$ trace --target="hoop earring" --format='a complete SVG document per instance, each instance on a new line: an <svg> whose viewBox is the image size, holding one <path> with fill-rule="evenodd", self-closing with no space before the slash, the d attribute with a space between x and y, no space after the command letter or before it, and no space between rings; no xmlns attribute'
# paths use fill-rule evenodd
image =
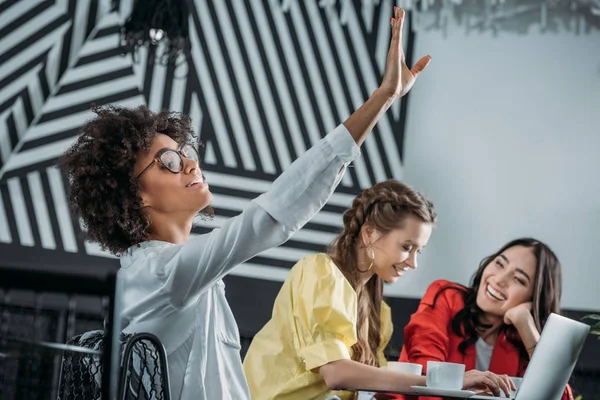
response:
<svg viewBox="0 0 600 400"><path fill-rule="evenodd" d="M371 262L369 266L366 270L361 270L357 265L357 270L362 273L366 273L367 272L373 267L375 259L375 255L373 247L370 245L366 247L366 249L370 249L371 257Z"/></svg>

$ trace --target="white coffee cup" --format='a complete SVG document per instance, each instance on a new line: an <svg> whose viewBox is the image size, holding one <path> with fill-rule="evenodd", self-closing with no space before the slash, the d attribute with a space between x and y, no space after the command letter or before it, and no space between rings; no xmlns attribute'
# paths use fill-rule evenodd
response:
<svg viewBox="0 0 600 400"><path fill-rule="evenodd" d="M452 390L458 390L462 389L464 383L465 365L453 363L428 361L427 364L426 385L428 387Z"/></svg>
<svg viewBox="0 0 600 400"><path fill-rule="evenodd" d="M402 362L387 362L387 369L393 371L406 374L413 375L422 375L422 370L423 368L421 364Z"/></svg>

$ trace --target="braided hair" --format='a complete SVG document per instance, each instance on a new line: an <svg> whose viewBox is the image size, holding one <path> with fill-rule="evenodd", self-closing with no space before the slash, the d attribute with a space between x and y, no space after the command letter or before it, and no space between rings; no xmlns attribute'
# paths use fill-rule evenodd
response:
<svg viewBox="0 0 600 400"><path fill-rule="evenodd" d="M336 238L329 247L328 253L357 293L358 301L357 342L352 348L352 359L367 365L378 366L379 362L376 355L380 342L380 313L383 296L383 281L378 275L373 275L365 285L361 285L361 275L358 269L357 252L357 245L361 229L365 224L370 224L384 235L393 230L402 228L406 217L413 216L424 222L435 223L437 216L432 203L417 191L403 183L396 180L389 180L377 184L361 192L353 201L351 208L346 211L343 217L344 229Z"/></svg>

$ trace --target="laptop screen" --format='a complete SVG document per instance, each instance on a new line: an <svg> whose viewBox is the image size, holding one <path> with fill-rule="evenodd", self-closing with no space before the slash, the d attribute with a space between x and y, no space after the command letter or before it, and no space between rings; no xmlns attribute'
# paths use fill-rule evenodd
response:
<svg viewBox="0 0 600 400"><path fill-rule="evenodd" d="M555 314L551 314L544 327L539 341L525 373L523 381L515 400L560 400L580 354L590 329L589 325Z"/></svg>

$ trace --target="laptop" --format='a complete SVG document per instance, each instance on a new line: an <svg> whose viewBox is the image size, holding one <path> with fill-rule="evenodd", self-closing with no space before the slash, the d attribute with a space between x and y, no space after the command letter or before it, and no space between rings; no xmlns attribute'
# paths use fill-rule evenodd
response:
<svg viewBox="0 0 600 400"><path fill-rule="evenodd" d="M544 327L539 341L527 368L520 387L513 400L560 400L580 354L590 329L589 325L552 313L549 317ZM468 397L469 400L474 399L489 400L502 399L506 400L506 397L499 397L479 395Z"/></svg>

